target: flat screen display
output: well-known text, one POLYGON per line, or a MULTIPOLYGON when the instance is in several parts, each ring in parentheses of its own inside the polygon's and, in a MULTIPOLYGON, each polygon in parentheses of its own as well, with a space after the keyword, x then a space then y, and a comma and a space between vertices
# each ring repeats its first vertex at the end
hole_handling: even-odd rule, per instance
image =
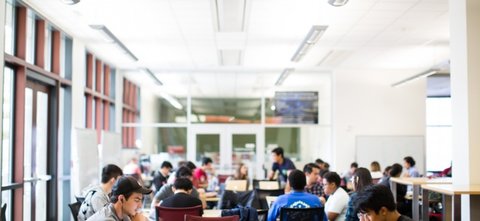
POLYGON ((310 92, 276 92, 274 97, 275 109, 275 117, 280 119, 281 123, 304 124, 318 124, 318 92, 310 92))

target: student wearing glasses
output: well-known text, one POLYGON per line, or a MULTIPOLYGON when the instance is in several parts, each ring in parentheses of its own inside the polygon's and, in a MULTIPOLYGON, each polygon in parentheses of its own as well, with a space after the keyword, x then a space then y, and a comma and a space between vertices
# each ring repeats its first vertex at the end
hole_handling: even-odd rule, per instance
POLYGON ((396 207, 391 190, 387 187, 383 185, 375 185, 367 187, 364 191, 358 193, 356 203, 356 208, 359 212, 358 216, 361 221, 413 221, 408 217, 401 214, 396 210, 396 207))

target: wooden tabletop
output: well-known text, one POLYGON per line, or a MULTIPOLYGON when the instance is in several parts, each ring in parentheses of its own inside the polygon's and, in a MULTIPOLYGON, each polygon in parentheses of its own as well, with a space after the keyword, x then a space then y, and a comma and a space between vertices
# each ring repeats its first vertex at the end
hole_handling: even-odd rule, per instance
POLYGON ((452 178, 435 178, 419 177, 415 178, 411 177, 401 177, 397 178, 392 177, 390 180, 396 183, 398 183, 406 185, 413 185, 432 184, 449 184, 453 183, 452 178))
POLYGON ((456 195, 465 194, 476 195, 480 195, 480 185, 463 185, 443 184, 423 184, 422 187, 424 189, 448 195, 456 195))

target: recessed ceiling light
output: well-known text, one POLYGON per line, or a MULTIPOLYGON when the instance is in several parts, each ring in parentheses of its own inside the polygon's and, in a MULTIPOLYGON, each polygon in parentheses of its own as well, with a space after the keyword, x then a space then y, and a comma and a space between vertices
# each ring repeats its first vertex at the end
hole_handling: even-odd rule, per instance
POLYGON ((328 0, 328 3, 333 6, 338 7, 343 6, 349 1, 347 0, 328 0))

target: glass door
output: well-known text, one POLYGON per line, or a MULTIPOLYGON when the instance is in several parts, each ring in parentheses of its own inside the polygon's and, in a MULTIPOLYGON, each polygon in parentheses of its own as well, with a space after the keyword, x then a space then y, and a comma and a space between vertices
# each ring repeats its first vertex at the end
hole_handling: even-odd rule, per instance
POLYGON ((202 157, 208 157, 212 158, 217 173, 226 174, 232 174, 238 167, 241 162, 249 167, 249 177, 254 178, 258 177, 263 178, 265 175, 261 163, 256 159, 263 159, 264 151, 264 135, 263 131, 259 125, 226 125, 191 125, 189 132, 189 141, 188 156, 189 160, 194 159, 195 162, 200 162, 202 157))
POLYGON ((50 91, 48 87, 41 84, 35 83, 29 81, 25 90, 25 121, 24 142, 25 146, 24 157, 24 192, 23 196, 24 200, 24 204, 23 209, 24 219, 35 220, 47 220, 47 183, 52 178, 48 173, 48 166, 49 126, 49 113, 50 91))

